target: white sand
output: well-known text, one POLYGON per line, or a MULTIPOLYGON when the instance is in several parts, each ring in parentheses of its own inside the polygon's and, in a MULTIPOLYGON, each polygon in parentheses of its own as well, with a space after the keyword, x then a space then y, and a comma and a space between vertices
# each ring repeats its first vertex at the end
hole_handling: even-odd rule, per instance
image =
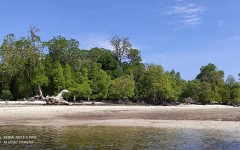
POLYGON ((40 125, 73 126, 81 125, 82 126, 130 126, 147 127, 170 128, 183 128, 206 129, 213 129, 236 130, 240 131, 240 121, 213 121, 209 120, 205 121, 193 120, 162 120, 154 119, 130 118, 106 118, 88 119, 88 115, 94 114, 95 116, 107 114, 116 114, 122 113, 127 116, 129 112, 145 113, 149 112, 160 111, 169 111, 203 109, 218 109, 222 109, 232 111, 236 110, 240 108, 235 108, 231 106, 215 105, 190 105, 168 106, 58 106, 36 105, 26 106, 10 105, 0 104, 0 125, 29 125, 36 126, 40 125), (83 119, 76 117, 71 118, 71 117, 78 114, 84 114, 86 117, 83 119), (68 117, 61 117, 65 115, 70 116, 68 117))

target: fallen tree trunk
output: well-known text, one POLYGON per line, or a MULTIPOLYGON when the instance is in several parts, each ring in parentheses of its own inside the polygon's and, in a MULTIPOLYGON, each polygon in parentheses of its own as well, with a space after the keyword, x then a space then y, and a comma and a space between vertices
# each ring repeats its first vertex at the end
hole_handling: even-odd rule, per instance
POLYGON ((55 105, 53 104, 62 105, 70 105, 68 101, 64 100, 62 95, 64 94, 62 93, 68 93, 68 90, 63 90, 56 96, 49 96, 51 97, 48 96, 47 95, 45 99, 47 104, 50 105, 55 105))
POLYGON ((50 97, 48 97, 47 95, 46 100, 47 105, 71 105, 68 103, 69 102, 63 99, 58 99, 55 97, 54 96, 50 97))
POLYGON ((40 95, 39 97, 43 100, 45 100, 47 105, 70 105, 68 101, 64 100, 62 95, 64 94, 62 93, 68 93, 68 90, 63 90, 56 96, 48 96, 44 97, 42 93, 42 91, 40 86, 39 84, 38 88, 40 95))

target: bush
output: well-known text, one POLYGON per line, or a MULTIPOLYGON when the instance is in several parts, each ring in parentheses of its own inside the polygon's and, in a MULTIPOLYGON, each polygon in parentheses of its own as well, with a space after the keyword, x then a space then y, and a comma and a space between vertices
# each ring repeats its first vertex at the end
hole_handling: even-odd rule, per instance
POLYGON ((12 100, 13 98, 13 97, 12 93, 8 90, 3 90, 2 92, 1 99, 6 100, 12 100))

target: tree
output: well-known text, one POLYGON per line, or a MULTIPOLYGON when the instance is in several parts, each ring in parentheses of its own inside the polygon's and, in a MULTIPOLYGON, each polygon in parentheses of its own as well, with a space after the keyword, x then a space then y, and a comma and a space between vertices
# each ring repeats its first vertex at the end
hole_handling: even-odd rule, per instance
POLYGON ((36 60, 37 64, 39 60, 40 59, 36 59, 39 58, 39 56, 42 56, 43 52, 44 47, 45 49, 45 43, 41 41, 40 35, 39 37, 36 33, 40 31, 40 29, 35 26, 31 26, 30 25, 28 33, 29 32, 30 34, 30 39, 28 38, 29 39, 31 44, 30 44, 33 50, 32 50, 33 52, 36 57, 36 58, 35 62, 36 60))
POLYGON ((32 96, 33 92, 33 88, 31 84, 31 80, 33 79, 34 73, 34 68, 37 67, 41 59, 40 59, 44 45, 41 41, 39 36, 35 34, 40 30, 35 27, 30 27, 29 31, 30 35, 30 36, 26 37, 22 37, 18 40, 16 40, 13 34, 10 34, 6 36, 3 43, 1 47, 1 64, 2 76, 4 76, 4 79, 2 83, 3 87, 5 90, 9 90, 12 92, 15 99, 17 98, 26 97, 32 96))
MULTIPOLYGON (((24 62, 25 62, 22 57, 20 51, 16 48, 18 48, 17 42, 14 36, 14 34, 10 34, 6 36, 0 50, 1 50, 1 69, 4 77, 8 77, 9 80, 22 70, 24 66, 24 62)), ((6 79, 5 81, 7 81, 6 79)))
POLYGON ((130 49, 128 53, 127 52, 127 57, 130 61, 130 64, 135 65, 136 65, 140 64, 142 60, 140 55, 140 51, 136 49, 130 49))
POLYGON ((225 104, 236 104, 240 103, 240 83, 235 81, 237 80, 231 75, 229 75, 226 80, 226 84, 229 90, 229 98, 227 103, 225 104))
POLYGON ((48 84, 44 84, 43 88, 42 86, 43 90, 43 91, 47 91, 47 94, 52 95, 58 93, 56 92, 55 91, 55 87, 53 78, 54 72, 54 64, 50 55, 48 54, 46 54, 42 56, 42 63, 44 67, 45 73, 45 74, 48 78, 48 84))
POLYGON ((24 68, 24 64, 21 57, 20 53, 16 48, 16 40, 14 36, 14 34, 8 34, 4 39, 3 43, 0 48, 0 73, 1 77, 0 79, 1 87, 1 91, 2 95, 4 92, 11 92, 11 83, 13 78, 24 68))
POLYGON ((230 98, 231 94, 231 91, 228 85, 226 83, 224 86, 219 89, 219 93, 222 98, 222 100, 220 102, 223 104, 228 104, 231 100, 231 96, 230 98))
POLYGON ((183 94, 184 89, 185 91, 186 85, 186 81, 181 78, 181 76, 180 72, 176 72, 175 74, 175 70, 172 70, 170 73, 171 77, 172 85, 175 90, 176 90, 177 98, 178 100, 183 99, 188 97, 184 97, 183 94))
POLYGON ((87 57, 89 57, 88 54, 89 52, 86 50, 81 50, 77 48, 73 48, 67 52, 67 61, 66 61, 72 68, 73 69, 76 71, 78 70, 82 70, 81 69, 85 64, 90 62, 91 60, 87 57))
POLYGON ((229 75, 226 80, 226 84, 231 88, 233 87, 236 82, 236 79, 231 75, 229 75))
POLYGON ((31 80, 27 79, 24 73, 22 73, 20 74, 12 80, 11 87, 12 92, 13 90, 12 94, 13 92, 14 99, 21 98, 19 99, 24 98, 28 98, 34 95, 34 88, 33 88, 31 80))
POLYGON ((135 83, 132 77, 130 76, 123 76, 119 77, 112 81, 111 84, 109 91, 109 97, 113 99, 127 100, 133 98, 134 96, 134 91, 135 83))
POLYGON ((202 82, 212 83, 210 84, 214 85, 218 85, 219 83, 225 81, 223 80, 224 74, 225 73, 221 70, 217 70, 217 67, 213 64, 210 63, 206 66, 202 66, 200 70, 200 72, 197 76, 196 79, 202 82))
POLYGON ((49 83, 49 80, 45 73, 45 69, 44 65, 40 62, 38 66, 35 68, 34 69, 34 77, 32 81, 34 85, 38 87, 39 93, 42 98, 43 96, 43 95, 42 91, 41 86, 46 85, 49 83))
POLYGON ((118 60, 116 56, 117 55, 115 55, 109 50, 101 49, 102 53, 99 58, 98 58, 96 62, 101 64, 102 67, 101 68, 106 71, 111 71, 115 70, 118 66, 117 67, 118 63, 118 60))
POLYGON ((75 52, 79 50, 79 42, 73 39, 68 40, 65 38, 61 36, 56 36, 58 37, 55 37, 49 41, 48 40, 47 45, 49 50, 49 54, 52 58, 52 60, 53 62, 58 61, 63 65, 64 65, 70 62, 74 57, 75 59, 75 52))
POLYGON ((221 70, 217 70, 217 67, 213 64, 210 63, 206 66, 202 66, 200 70, 200 73, 197 75, 196 80, 199 80, 201 83, 201 92, 200 96, 201 100, 204 104, 206 102, 221 101, 222 99, 221 95, 220 97, 219 89, 221 89, 224 85, 224 81, 223 76, 224 78, 224 72, 221 70), (205 94, 207 95, 202 95, 205 94))
POLYGON ((175 101, 177 98, 177 94, 174 88, 173 87, 173 81, 171 76, 168 72, 164 73, 164 71, 162 67, 158 65, 149 65, 151 66, 147 66, 147 67, 140 79, 139 83, 138 88, 141 94, 140 98, 144 100, 146 100, 146 102, 153 104, 162 104, 168 102, 175 101))
POLYGON ((201 84, 200 82, 200 91, 198 92, 199 102, 201 102, 201 104, 206 104, 216 100, 219 101, 218 99, 214 99, 217 97, 215 97, 217 93, 212 89, 212 85, 211 84, 206 82, 202 82, 201 84))
POLYGON ((37 34, 40 30, 36 27, 30 27, 28 33, 30 34, 26 37, 16 38, 13 33, 6 36, 0 48, 0 99, 18 99, 31 97, 36 93, 36 89, 40 90, 40 96, 42 90, 52 95, 58 93, 66 88, 69 92, 67 98, 72 100, 75 96, 77 100, 90 98, 94 100, 113 99, 121 99, 142 100, 151 104, 161 104, 175 102, 184 98, 192 97, 198 103, 205 104, 215 102, 234 105, 240 103, 240 83, 231 74, 224 82, 224 71, 218 70, 215 65, 210 63, 206 66, 202 66, 199 73, 194 80, 187 82, 181 78, 180 72, 170 71, 165 71, 161 66, 152 64, 143 64, 139 49, 133 49, 129 39, 125 37, 121 38, 117 36, 113 37, 110 42, 113 47, 113 51, 96 47, 89 50, 79 50, 79 42, 74 39, 67 39, 61 36, 54 37, 49 42, 43 42, 37 34), (48 49, 45 49, 46 45, 48 49))
POLYGON ((230 98, 231 100, 231 104, 239 104, 240 102, 240 84, 237 84, 239 85, 235 85, 237 86, 231 90, 231 94, 230 98))
POLYGON ((68 64, 66 64, 64 68, 64 73, 65 87, 67 89, 72 87, 76 84, 75 83, 73 76, 73 72, 70 65, 68 64))
POLYGON ((140 79, 138 86, 138 90, 139 90, 141 94, 140 97, 143 100, 145 100, 145 102, 154 104, 160 103, 158 102, 157 91, 155 89, 159 87, 160 88, 161 86, 159 85, 162 77, 164 73, 163 67, 159 66, 151 65, 153 66, 147 66, 147 67, 140 79))
POLYGON ((81 98, 88 99, 92 93, 92 90, 90 85, 91 81, 88 78, 88 70, 86 68, 82 68, 80 71, 76 72, 75 76, 75 80, 77 83, 77 87, 75 91, 76 96, 79 98, 81 98))
POLYGON ((113 52, 117 57, 118 59, 118 66, 121 70, 121 65, 122 59, 126 58, 129 52, 129 51, 132 47, 131 43, 128 41, 129 39, 130 38, 126 37, 121 38, 117 36, 116 36, 112 38, 110 42, 114 49, 113 52))
POLYGON ((89 79, 91 80, 91 84, 92 93, 91 98, 96 99, 106 99, 108 94, 108 89, 110 85, 110 83, 111 77, 103 70, 102 70, 100 65, 94 62, 92 63, 91 64, 89 70, 89 79))
POLYGON ((3 89, 2 94, 0 97, 1 99, 6 100, 12 100, 13 98, 13 96, 10 90, 4 90, 3 89))
POLYGON ((55 90, 54 89, 55 93, 59 93, 61 91, 65 88, 65 79, 63 73, 64 73, 63 70, 62 66, 59 61, 58 61, 54 63, 53 74, 53 82, 55 90))
POLYGON ((140 54, 140 51, 136 49, 130 49, 129 54, 128 52, 127 58, 129 59, 129 63, 125 62, 124 68, 123 66, 125 72, 131 71, 133 74, 135 83, 136 82, 138 82, 140 78, 143 73, 144 69, 144 64, 140 61, 142 61, 140 54))
POLYGON ((198 102, 199 98, 200 84, 201 84, 200 81, 196 80, 191 80, 193 81, 188 81, 186 84, 182 94, 182 97, 185 98, 191 97, 193 100, 197 100, 198 102))
POLYGON ((93 47, 90 51, 89 49, 88 56, 92 61, 97 62, 102 55, 104 54, 104 50, 96 47, 94 49, 93 47))

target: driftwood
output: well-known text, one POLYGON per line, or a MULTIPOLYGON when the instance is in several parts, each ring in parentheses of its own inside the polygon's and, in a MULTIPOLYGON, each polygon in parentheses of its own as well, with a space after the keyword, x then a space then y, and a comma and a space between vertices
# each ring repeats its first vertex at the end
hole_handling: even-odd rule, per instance
POLYGON ((68 101, 64 100, 62 96, 63 93, 68 93, 68 90, 63 90, 56 96, 49 96, 51 97, 47 96, 46 97, 46 103, 49 105, 58 104, 65 105, 69 105, 68 101))
POLYGON ((68 93, 68 90, 63 90, 56 96, 48 96, 44 97, 42 93, 41 87, 39 85, 38 87, 40 95, 40 98, 43 100, 45 100, 47 105, 70 105, 68 101, 64 100, 62 95, 64 94, 62 93, 68 93))

